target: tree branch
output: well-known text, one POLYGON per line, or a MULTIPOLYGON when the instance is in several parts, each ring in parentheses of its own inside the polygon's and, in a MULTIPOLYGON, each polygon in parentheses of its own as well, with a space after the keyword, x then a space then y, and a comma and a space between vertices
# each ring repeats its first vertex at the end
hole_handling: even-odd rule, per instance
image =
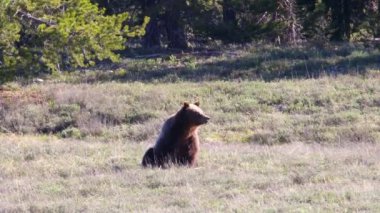
POLYGON ((21 19, 22 20, 26 19, 32 22, 32 24, 41 25, 39 24, 44 24, 48 26, 52 26, 57 25, 57 22, 52 20, 48 20, 36 17, 29 13, 21 10, 17 10, 15 14, 15 16, 21 19))

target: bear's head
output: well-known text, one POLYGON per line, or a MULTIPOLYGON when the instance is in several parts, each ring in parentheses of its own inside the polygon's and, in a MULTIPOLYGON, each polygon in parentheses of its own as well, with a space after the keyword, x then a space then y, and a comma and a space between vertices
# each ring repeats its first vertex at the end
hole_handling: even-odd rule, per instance
POLYGON ((177 114, 181 120, 182 121, 191 126, 198 126, 204 124, 206 124, 210 118, 210 117, 206 115, 200 107, 200 103, 198 102, 191 104, 185 101, 181 109, 177 114))

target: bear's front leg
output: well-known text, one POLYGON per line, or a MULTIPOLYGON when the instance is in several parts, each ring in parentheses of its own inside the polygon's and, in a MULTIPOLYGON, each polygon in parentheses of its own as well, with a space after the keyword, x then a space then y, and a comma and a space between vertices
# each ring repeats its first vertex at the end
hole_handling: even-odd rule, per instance
POLYGON ((146 152, 143 157, 142 164, 143 167, 147 167, 149 166, 153 167, 156 166, 156 162, 154 154, 154 152, 153 148, 149 148, 146 152))

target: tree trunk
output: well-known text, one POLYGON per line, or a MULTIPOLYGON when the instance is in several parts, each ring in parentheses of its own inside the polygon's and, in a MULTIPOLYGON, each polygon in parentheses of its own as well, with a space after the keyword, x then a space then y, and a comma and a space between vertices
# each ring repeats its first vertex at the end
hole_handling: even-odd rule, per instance
POLYGON ((350 39, 351 29, 350 25, 351 21, 351 0, 328 0, 327 2, 326 0, 326 5, 331 9, 332 17, 331 26, 333 31, 332 35, 331 40, 338 41, 348 40, 350 39))
MULTIPOLYGON (((380 20, 380 0, 377 0, 377 19, 380 20)), ((377 29, 376 30, 376 38, 379 38, 380 36, 380 28, 379 24, 376 24, 377 29)))
POLYGON ((150 17, 150 21, 147 26, 146 28, 146 32, 143 38, 143 46, 146 48, 156 47, 160 47, 161 45, 160 39, 159 18, 158 9, 157 5, 159 4, 159 0, 144 0, 142 6, 143 14, 146 16, 150 17))
POLYGON ((282 11, 283 9, 281 20, 282 23, 286 23, 286 29, 287 33, 281 36, 283 39, 292 44, 296 44, 297 42, 301 40, 301 26, 298 19, 296 11, 296 1, 294 0, 282 0, 277 2, 279 2, 279 7, 282 11))
POLYGON ((158 23, 158 19, 156 17, 152 17, 146 28, 146 32, 143 38, 143 46, 146 48, 159 47, 161 46, 160 37, 160 32, 158 23))
POLYGON ((233 7, 231 0, 224 0, 223 3, 222 7, 223 9, 223 23, 227 25, 237 26, 236 12, 233 7))
POLYGON ((184 49, 188 48, 187 39, 185 31, 185 28, 183 23, 181 23, 181 9, 184 9, 184 4, 183 6, 182 1, 176 0, 177 1, 172 1, 169 3, 163 18, 164 18, 165 25, 168 41, 168 47, 171 48, 184 49))
POLYGON ((351 5, 352 3, 351 1, 353 0, 343 0, 343 20, 344 18, 343 24, 344 40, 350 41, 351 31, 351 25, 350 27, 351 19, 351 13, 352 9, 351 5))
POLYGON ((2 66, 4 62, 3 51, 4 50, 0 49, 0 68, 2 66))
POLYGON ((332 17, 331 23, 331 27, 333 31, 332 33, 331 40, 338 41, 342 41, 343 39, 342 30, 342 22, 343 20, 341 14, 342 7, 341 0, 330 0, 330 5, 332 17))

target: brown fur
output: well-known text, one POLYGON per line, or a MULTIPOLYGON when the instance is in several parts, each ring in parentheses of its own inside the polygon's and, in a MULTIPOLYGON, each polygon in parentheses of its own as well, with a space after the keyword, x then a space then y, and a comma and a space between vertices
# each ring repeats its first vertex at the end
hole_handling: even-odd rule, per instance
POLYGON ((171 164, 183 165, 192 167, 196 165, 197 157, 199 150, 199 144, 198 129, 201 124, 206 124, 209 119, 199 107, 199 101, 194 104, 184 103, 183 107, 178 112, 167 119, 162 128, 161 133, 154 147, 148 149, 143 157, 142 164, 145 167, 149 166, 154 167, 165 167, 171 164))

